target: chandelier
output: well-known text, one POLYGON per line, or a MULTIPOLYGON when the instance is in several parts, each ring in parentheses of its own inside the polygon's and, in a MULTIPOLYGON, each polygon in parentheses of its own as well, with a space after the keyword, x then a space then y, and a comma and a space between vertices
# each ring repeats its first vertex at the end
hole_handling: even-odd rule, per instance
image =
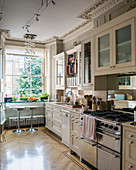
POLYGON ((26 39, 25 43, 25 47, 26 51, 25 54, 32 55, 36 54, 35 53, 33 49, 35 47, 35 43, 31 41, 33 40, 37 37, 36 36, 35 34, 25 34, 24 37, 26 39))

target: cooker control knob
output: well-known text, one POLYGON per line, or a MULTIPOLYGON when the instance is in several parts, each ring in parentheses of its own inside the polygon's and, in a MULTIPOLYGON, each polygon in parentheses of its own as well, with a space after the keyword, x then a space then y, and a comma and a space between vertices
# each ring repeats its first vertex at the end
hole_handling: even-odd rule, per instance
POLYGON ((116 127, 115 125, 114 130, 117 131, 118 129, 117 125, 116 127))
POLYGON ((104 123, 100 123, 100 126, 104 126, 104 123))
POLYGON ((109 128, 112 129, 113 129, 113 125, 110 125, 109 128))
POLYGON ((105 123, 105 127, 108 127, 110 125, 106 124, 105 123))

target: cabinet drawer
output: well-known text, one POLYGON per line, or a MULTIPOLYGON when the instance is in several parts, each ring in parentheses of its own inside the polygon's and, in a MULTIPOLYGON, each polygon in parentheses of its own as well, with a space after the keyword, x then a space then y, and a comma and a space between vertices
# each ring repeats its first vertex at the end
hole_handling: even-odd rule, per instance
POLYGON ((50 118, 46 118, 46 127, 50 129, 52 128, 53 123, 51 119, 50 118))
POLYGON ((70 149, 79 154, 80 154, 80 138, 77 136, 73 134, 71 134, 70 141, 70 149))
POLYGON ((125 170, 136 170, 136 165, 134 165, 128 162, 125 162, 125 170))
POLYGON ((136 140, 126 139, 125 142, 125 150, 126 148, 125 157, 125 161, 129 161, 131 163, 135 165, 136 163, 136 140))
POLYGON ((125 136, 126 138, 136 140, 136 133, 134 132, 128 131, 126 130, 125 136))
POLYGON ((81 126, 80 128, 80 122, 76 121, 72 120, 74 121, 71 121, 71 133, 73 133, 79 136, 80 136, 80 130, 81 126))
POLYGON ((60 136, 63 136, 61 135, 62 131, 62 127, 61 123, 57 122, 58 121, 53 121, 53 131, 60 136))
POLYGON ((53 115, 53 119, 55 119, 61 122, 62 120, 62 113, 60 112, 56 112, 54 111, 53 115))

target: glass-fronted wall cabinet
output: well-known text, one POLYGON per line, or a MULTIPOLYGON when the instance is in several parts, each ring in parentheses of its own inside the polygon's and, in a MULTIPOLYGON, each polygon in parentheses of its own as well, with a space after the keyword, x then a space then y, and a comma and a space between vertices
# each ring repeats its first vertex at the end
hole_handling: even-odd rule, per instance
POLYGON ((106 31, 103 31, 103 32, 96 35, 96 71, 106 70, 109 69, 114 71, 117 68, 124 68, 130 66, 134 66, 135 64, 135 58, 134 51, 135 46, 134 27, 134 19, 131 19, 110 29, 106 31))
POLYGON ((97 54, 96 58, 97 60, 96 59, 97 66, 96 64, 97 70, 107 69, 111 66, 112 62, 111 64, 112 60, 111 58, 112 54, 112 41, 111 43, 112 39, 112 34, 111 30, 107 30, 109 31, 105 31, 96 36, 97 45, 96 46, 96 52, 97 50, 96 56, 97 54))
POLYGON ((81 67, 81 45, 79 45, 77 46, 72 49, 67 51, 66 54, 67 58, 66 56, 66 77, 67 87, 76 87, 81 86, 81 69, 80 71, 81 67))
POLYGON ((135 65, 135 59, 134 50, 135 46, 134 27, 134 19, 132 19, 119 25, 113 28, 113 40, 114 44, 113 49, 113 56, 116 56, 114 57, 113 66, 115 66, 116 68, 120 67, 133 66, 135 65))
POLYGON ((56 89, 60 89, 64 90, 65 88, 65 53, 63 52, 59 54, 55 56, 54 55, 55 61, 55 65, 56 73, 55 71, 56 76, 55 74, 56 89))
POLYGON ((92 84, 91 68, 91 59, 92 55, 91 57, 92 52, 91 54, 92 48, 92 43, 90 39, 86 39, 88 40, 83 41, 82 48, 82 54, 83 52, 82 59, 82 65, 83 69, 82 67, 83 75, 83 87, 90 86, 91 82, 92 84))

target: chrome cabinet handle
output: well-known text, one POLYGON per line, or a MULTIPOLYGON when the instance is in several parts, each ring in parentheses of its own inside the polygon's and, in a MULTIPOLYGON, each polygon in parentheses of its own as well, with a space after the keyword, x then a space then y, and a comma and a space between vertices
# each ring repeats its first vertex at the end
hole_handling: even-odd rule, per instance
MULTIPOLYGON (((113 137, 109 135, 112 139, 116 140, 120 140, 120 136, 118 137, 113 137)), ((108 135, 98 132, 96 133, 99 134, 103 136, 107 136, 108 135)))
POLYGON ((133 166, 131 165, 129 165, 128 168, 129 169, 133 168, 133 166))
POLYGON ((130 138, 134 136, 132 134, 128 136, 130 137, 130 138))
POLYGON ((75 123, 80 123, 77 121, 75 121, 75 123))
POLYGON ((132 144, 133 144, 133 141, 130 141, 127 143, 132 144))
POLYGON ((78 139, 77 135, 75 138, 76 139, 78 139))
POLYGON ((85 142, 92 146, 93 147, 97 145, 96 143, 91 143, 91 141, 88 141, 81 137, 80 139, 84 142, 85 142))
POLYGON ((109 155, 110 156, 114 157, 115 158, 119 158, 120 156, 115 154, 115 155, 108 152, 104 150, 99 146, 96 148, 98 148, 109 155))
POLYGON ((112 66, 109 67, 112 68, 112 66))

